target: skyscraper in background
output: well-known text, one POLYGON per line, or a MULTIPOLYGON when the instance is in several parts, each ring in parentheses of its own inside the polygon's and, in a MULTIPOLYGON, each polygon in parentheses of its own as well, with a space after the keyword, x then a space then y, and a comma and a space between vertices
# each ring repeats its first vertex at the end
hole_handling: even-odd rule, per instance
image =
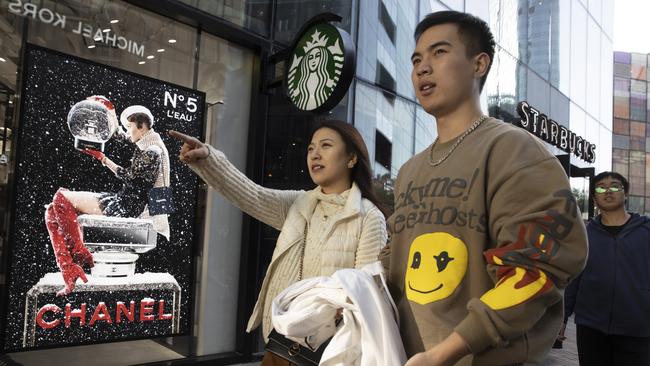
POLYGON ((612 161, 613 170, 629 178, 630 184, 630 190, 628 204, 628 210, 647 215, 650 211, 650 149, 650 128, 648 128, 648 116, 650 116, 650 104, 648 104, 648 63, 650 59, 650 55, 636 53, 614 52, 614 69, 613 88, 614 92, 612 161))

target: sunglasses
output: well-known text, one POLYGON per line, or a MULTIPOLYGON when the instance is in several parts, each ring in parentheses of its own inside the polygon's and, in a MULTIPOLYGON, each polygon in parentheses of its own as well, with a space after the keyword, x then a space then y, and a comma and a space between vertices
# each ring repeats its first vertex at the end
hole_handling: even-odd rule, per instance
POLYGON ((623 190, 623 188, 615 186, 612 186, 608 188, 600 187, 596 187, 595 189, 595 193, 599 194, 603 194, 609 192, 615 193, 623 190))

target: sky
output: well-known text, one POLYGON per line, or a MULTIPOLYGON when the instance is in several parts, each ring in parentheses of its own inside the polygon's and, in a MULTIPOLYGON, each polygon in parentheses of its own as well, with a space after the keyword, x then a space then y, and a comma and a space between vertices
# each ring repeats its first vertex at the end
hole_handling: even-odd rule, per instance
POLYGON ((615 0, 614 5, 613 51, 635 52, 650 54, 650 0, 615 0))

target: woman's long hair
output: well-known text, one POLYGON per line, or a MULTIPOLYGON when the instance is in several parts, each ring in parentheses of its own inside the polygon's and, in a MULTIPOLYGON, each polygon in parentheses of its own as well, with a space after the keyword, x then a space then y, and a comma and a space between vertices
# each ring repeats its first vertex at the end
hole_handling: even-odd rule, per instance
POLYGON ((356 154, 357 158, 357 162, 351 170, 351 180, 356 183, 360 190, 363 198, 367 199, 377 206, 384 216, 388 216, 386 206, 379 201, 373 190, 372 181, 372 171, 368 151, 365 143, 360 133, 355 127, 348 123, 337 120, 324 120, 317 124, 316 128, 312 132, 310 136, 310 141, 316 131, 323 128, 329 128, 337 132, 341 137, 345 144, 346 152, 356 154))

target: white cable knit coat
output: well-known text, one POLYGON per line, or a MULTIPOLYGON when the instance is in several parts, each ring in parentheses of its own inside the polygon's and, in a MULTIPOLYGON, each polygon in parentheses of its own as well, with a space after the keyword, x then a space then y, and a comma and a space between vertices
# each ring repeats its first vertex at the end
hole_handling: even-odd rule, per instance
MULTIPOLYGON (((247 332, 251 331, 262 323, 264 340, 268 342, 268 334, 272 331, 270 308, 270 304, 265 304, 286 288, 298 280, 300 263, 302 253, 301 248, 305 240, 305 230, 318 202, 317 195, 319 188, 309 191, 276 190, 263 187, 253 182, 229 162, 222 152, 209 146, 210 154, 207 158, 194 162, 189 165, 202 179, 234 205, 253 217, 281 231, 278 239, 254 309, 248 323, 247 332)), ((386 243, 387 237, 385 218, 379 209, 367 199, 362 198, 359 188, 353 184, 344 207, 329 221, 319 244, 322 254, 321 261, 320 276, 330 276, 339 269, 348 268, 361 268, 365 265, 376 261, 379 253, 386 243)))

